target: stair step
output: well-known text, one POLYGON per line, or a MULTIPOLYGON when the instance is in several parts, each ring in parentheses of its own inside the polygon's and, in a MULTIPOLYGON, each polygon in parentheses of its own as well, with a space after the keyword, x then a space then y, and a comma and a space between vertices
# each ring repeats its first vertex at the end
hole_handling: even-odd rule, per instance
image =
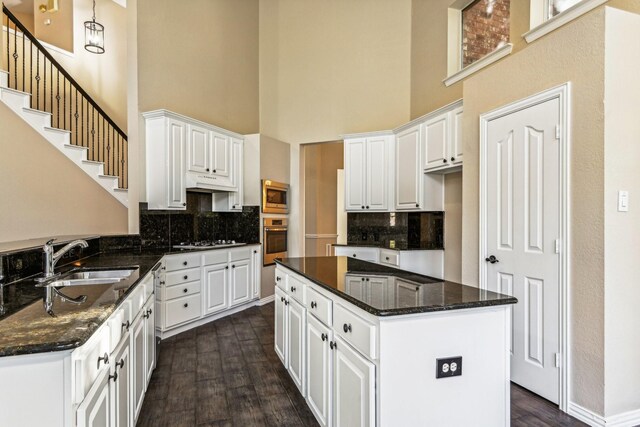
POLYGON ((9 74, 7 71, 1 70, 0 71, 0 87, 6 88, 8 85, 9 74))
POLYGON ((51 113, 45 112, 38 110, 30 108, 22 108, 23 114, 24 119, 28 121, 32 126, 37 127, 51 127, 51 113))
POLYGON ((67 148, 79 150, 83 151, 88 152, 88 147, 85 147, 73 144, 65 144, 64 147, 67 148))
POLYGON ((92 170, 92 175, 103 175, 104 173, 104 165, 102 162, 98 162, 89 160, 82 160, 82 164, 84 168, 88 168, 92 170))
POLYGON ((112 189, 116 192, 124 192, 124 193, 128 192, 128 189, 124 188, 121 188, 120 187, 112 189))
POLYGON ((31 104, 31 94, 20 91, 6 87, 0 87, 0 97, 10 108, 19 113, 22 108, 29 108, 31 104))
POLYGON ((44 134, 47 139, 51 142, 58 145, 59 148, 63 147, 67 145, 71 145, 70 143, 71 137, 71 133, 68 131, 56 128, 50 127, 43 127, 41 133, 44 134))

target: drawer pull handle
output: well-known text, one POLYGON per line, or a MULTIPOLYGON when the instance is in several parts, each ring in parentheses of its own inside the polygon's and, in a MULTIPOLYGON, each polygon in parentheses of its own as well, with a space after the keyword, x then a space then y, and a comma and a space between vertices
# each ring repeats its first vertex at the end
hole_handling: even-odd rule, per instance
POLYGON ((419 208, 420 207, 419 203, 416 203, 416 208, 419 208))
POLYGON ((362 276, 361 281, 365 281, 365 278, 363 277, 362 276))
POLYGON ((346 324, 346 322, 343 326, 343 329, 345 333, 351 332, 352 331, 352 327, 351 324, 346 324))
POLYGON ((160 283, 159 281, 160 285, 164 285, 165 283, 165 281, 160 281, 160 283))
POLYGON ((455 157, 451 157, 451 160, 452 162, 455 161, 455 157))
POLYGON ((356 254, 353 254, 353 257, 356 258, 357 257, 356 254))
POLYGON ((292 286, 290 287, 292 288, 290 288, 292 292, 295 292, 296 291, 296 287, 292 286))
POLYGON ((148 314, 152 314, 153 312, 153 310, 152 309, 148 309, 147 312, 148 314))
POLYGON ((188 278, 188 275, 184 275, 183 278, 185 280, 189 279, 188 278))
POLYGON ((276 281, 281 281, 281 277, 277 276, 276 279, 276 281))
POLYGON ((123 359, 119 359, 121 360, 115 364, 117 368, 118 368, 122 369, 124 366, 124 361, 123 359))
POLYGON ((105 351, 104 356, 98 358, 97 365, 98 369, 100 366, 100 362, 103 361, 105 365, 106 364, 110 363, 109 362, 108 354, 105 351))
POLYGON ((367 283, 369 281, 371 280, 368 278, 366 278, 367 283))
POLYGON ((188 303, 185 303, 184 306, 184 308, 187 308, 188 307, 188 303))
POLYGON ((147 319, 149 318, 149 314, 147 310, 143 315, 144 318, 147 319))
POLYGON ((234 269, 237 267, 234 265, 232 265, 232 268, 234 269))
POLYGON ((130 326, 130 322, 128 319, 126 323, 122 323, 122 328, 126 328, 127 332, 129 330, 130 326))
POLYGON ((314 301, 312 301, 310 305, 311 305, 311 308, 315 308, 317 307, 317 303, 314 301))
POLYGON ((284 302, 285 305, 288 305, 289 303, 288 299, 287 301, 286 299, 284 302))
POLYGON ((387 260, 385 261, 389 261, 390 258, 388 257, 384 258, 387 260))
POLYGON ((328 337, 326 334, 322 333, 321 336, 322 341, 325 341, 328 337))
POLYGON ((335 342, 330 341, 330 346, 331 350, 336 349, 337 349, 337 343, 335 342))
POLYGON ((183 290, 184 293, 187 293, 188 291, 187 287, 186 289, 185 287, 183 290))
POLYGON ((283 297, 281 297, 281 302, 284 302, 285 298, 283 297))
POLYGON ((113 375, 109 375, 108 377, 108 381, 112 379, 113 379, 114 383, 117 381, 118 375, 117 371, 115 371, 113 375))

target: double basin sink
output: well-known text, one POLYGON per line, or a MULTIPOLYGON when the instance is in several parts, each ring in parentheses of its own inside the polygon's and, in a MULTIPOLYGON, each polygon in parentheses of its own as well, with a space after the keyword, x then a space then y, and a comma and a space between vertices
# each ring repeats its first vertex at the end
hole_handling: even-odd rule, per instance
POLYGON ((64 287, 112 284, 126 279, 132 275, 136 268, 122 268, 124 269, 101 270, 74 270, 43 282, 38 286, 64 287))

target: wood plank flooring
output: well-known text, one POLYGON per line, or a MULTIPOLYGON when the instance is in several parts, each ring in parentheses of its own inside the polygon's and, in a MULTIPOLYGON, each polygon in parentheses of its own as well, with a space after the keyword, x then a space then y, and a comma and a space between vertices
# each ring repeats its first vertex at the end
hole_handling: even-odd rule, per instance
MULTIPOLYGON (((255 307, 167 339, 160 344, 160 355, 141 411, 138 426, 206 426, 317 426, 315 419, 274 351, 274 304, 268 304, 261 307, 255 307)), ((580 422, 559 411, 556 406, 518 386, 512 385, 512 426, 584 426, 580 422)))

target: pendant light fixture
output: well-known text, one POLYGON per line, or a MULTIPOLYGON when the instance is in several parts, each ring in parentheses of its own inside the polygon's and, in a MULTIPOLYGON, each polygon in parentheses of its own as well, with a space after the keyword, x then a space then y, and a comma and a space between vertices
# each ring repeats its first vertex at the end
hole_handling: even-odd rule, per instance
POLYGON ((102 54, 105 52, 104 45, 104 26, 96 21, 95 10, 95 0, 93 0, 93 15, 91 21, 85 21, 84 25, 85 29, 85 49, 92 53, 98 54, 102 54))

